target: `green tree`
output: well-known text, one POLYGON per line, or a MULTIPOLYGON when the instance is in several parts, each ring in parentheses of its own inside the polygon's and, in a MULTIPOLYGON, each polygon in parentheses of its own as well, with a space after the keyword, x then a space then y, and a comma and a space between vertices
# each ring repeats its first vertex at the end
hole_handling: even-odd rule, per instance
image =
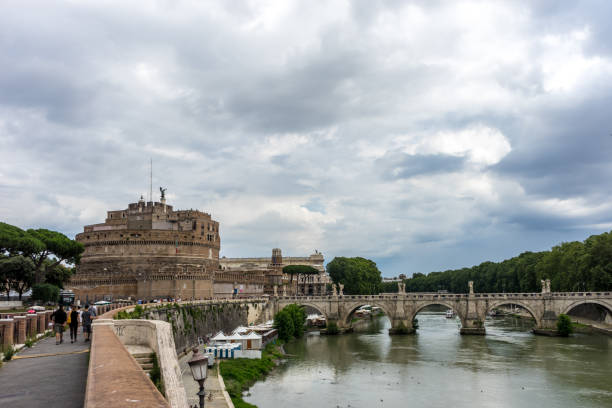
POLYGON ((6 254, 10 257, 20 255, 31 259, 35 266, 35 283, 40 283, 44 282, 47 271, 54 268, 63 263, 73 264, 77 264, 84 249, 82 244, 70 239, 61 233, 44 229, 31 229, 24 231, 17 227, 4 223, 0 223, 0 253, 6 254))
POLYGON ((473 267, 441 272, 432 272, 428 274, 416 273, 405 281, 407 291, 418 292, 445 289, 455 293, 465 293, 468 289, 468 281, 473 280, 476 292, 540 292, 541 288, 540 280, 550 279, 552 291, 605 291, 612 290, 612 232, 591 236, 583 242, 574 242, 562 243, 553 247, 550 251, 535 252, 525 252, 516 257, 498 263, 484 262, 473 267))
POLYGON ((289 341, 293 337, 294 333, 294 326, 293 319, 289 312, 284 309, 276 314, 274 318, 274 327, 277 329, 279 338, 284 341, 289 341))
POLYGON ((560 314, 558 317, 557 324, 557 330, 560 336, 566 337, 570 335, 573 331, 573 326, 571 320, 569 316, 564 314, 560 314))
POLYGON ((64 285, 68 282, 73 273, 73 268, 69 268, 63 265, 59 264, 54 267, 48 267, 46 270, 45 282, 52 284, 60 288, 60 289, 64 289, 64 285))
POLYGON ((330 276, 335 283, 342 283, 344 286, 344 294, 378 294, 380 290, 382 281, 381 273, 374 262, 368 259, 358 257, 352 258, 340 257, 336 257, 326 266, 330 276))
POLYGON ((16 255, 16 256, 1 258, 0 261, 0 280, 2 283, 3 290, 7 292, 7 298, 11 289, 16 291, 19 295, 19 300, 21 300, 23 293, 29 289, 33 283, 34 279, 34 271, 35 267, 32 260, 21 255, 16 255))
POLYGON ((304 327, 306 320, 306 314, 303 307, 296 304, 292 304, 287 306, 283 309, 288 313, 292 320, 293 324, 293 337, 300 338, 304 333, 304 327))
POLYGON ((44 303, 47 302, 57 302, 59 295, 59 289, 57 286, 46 283, 41 284, 35 284, 32 288, 32 299, 40 301, 44 303))

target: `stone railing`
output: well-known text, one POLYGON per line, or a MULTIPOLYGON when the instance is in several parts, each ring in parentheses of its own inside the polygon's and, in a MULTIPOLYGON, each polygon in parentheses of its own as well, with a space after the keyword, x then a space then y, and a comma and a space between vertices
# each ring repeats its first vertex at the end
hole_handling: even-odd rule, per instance
POLYGON ((585 297, 612 298, 612 292, 557 292, 543 293, 539 292, 529 293, 475 293, 471 295, 466 293, 461 294, 447 293, 405 292, 407 293, 387 293, 376 295, 339 295, 335 296, 331 295, 319 296, 283 296, 281 295, 274 297, 281 300, 294 300, 298 301, 313 300, 386 300, 401 299, 416 300, 447 299, 484 298, 514 299, 560 297, 585 297))
POLYGON ((187 407, 187 402, 186 395, 178 362, 171 325, 169 323, 157 320, 147 320, 129 319, 127 320, 108 320, 114 324, 114 329, 115 333, 123 345, 127 345, 146 346, 155 352, 159 364, 164 387, 164 393, 169 404, 174 408, 182 408, 187 407))
POLYGON ((14 346, 23 345, 28 338, 35 337, 46 332, 49 328, 50 317, 53 312, 50 310, 42 312, 37 312, 36 314, 18 313, 0 313, 0 351, 4 350, 9 347, 14 346))
POLYGON ((125 347, 114 332, 114 322, 109 319, 98 319, 94 322, 84 408, 95 408, 120 407, 127 406, 141 408, 150 407, 169 408, 170 406, 125 347))
MULTIPOLYGON (((119 311, 132 311, 136 305, 130 305, 121 308, 110 310, 103 314, 99 313, 99 318, 94 321, 90 361, 85 402, 85 408, 103 408, 116 406, 186 408, 188 405, 178 362, 172 330, 169 323, 158 320, 127 319, 123 320, 113 320, 119 311), (166 398, 160 393, 128 351, 128 345, 143 345, 156 352, 163 380, 166 398)), ((215 299, 180 302, 180 305, 215 304, 228 304, 246 302, 266 302, 265 298, 252 298, 250 299, 215 299)), ((174 303, 153 303, 141 305, 145 309, 172 307, 174 303)))

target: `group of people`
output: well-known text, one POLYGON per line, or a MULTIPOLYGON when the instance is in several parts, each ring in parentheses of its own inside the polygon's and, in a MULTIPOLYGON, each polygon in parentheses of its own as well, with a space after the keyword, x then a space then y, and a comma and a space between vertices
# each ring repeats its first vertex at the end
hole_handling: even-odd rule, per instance
POLYGON ((51 318, 53 322, 53 328, 56 338, 56 345, 63 343, 63 334, 65 329, 65 325, 68 324, 70 335, 71 343, 77 342, 78 328, 80 324, 83 328, 84 340, 86 342, 90 341, 92 320, 95 318, 96 314, 95 306, 91 307, 87 303, 82 311, 80 306, 70 305, 68 310, 64 310, 63 305, 60 304, 57 310, 52 313, 51 318))

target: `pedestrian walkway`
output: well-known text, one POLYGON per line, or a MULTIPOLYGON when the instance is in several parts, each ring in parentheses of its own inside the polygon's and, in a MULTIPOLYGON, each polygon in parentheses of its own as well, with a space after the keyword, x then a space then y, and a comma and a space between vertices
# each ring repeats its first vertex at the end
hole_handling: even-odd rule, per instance
MULTIPOLYGON (((233 408, 233 404, 231 405, 226 401, 226 397, 224 394, 225 389, 220 383, 218 375, 218 360, 214 367, 208 370, 207 377, 205 384, 206 400, 204 405, 208 408, 233 408)), ((183 383, 187 396, 189 406, 198 405, 199 401, 197 394, 199 390, 199 385, 193 378, 189 367, 187 363, 193 354, 188 353, 179 360, 179 365, 182 372, 183 383)))
POLYGON ((55 337, 43 338, 34 344, 32 348, 25 348, 14 356, 12 360, 4 363, 0 370, 0 407, 23 408, 41 407, 50 408, 79 408, 83 407, 87 377, 89 356, 89 342, 84 342, 81 330, 78 342, 71 344, 68 332, 64 333, 64 342, 56 346, 55 337))

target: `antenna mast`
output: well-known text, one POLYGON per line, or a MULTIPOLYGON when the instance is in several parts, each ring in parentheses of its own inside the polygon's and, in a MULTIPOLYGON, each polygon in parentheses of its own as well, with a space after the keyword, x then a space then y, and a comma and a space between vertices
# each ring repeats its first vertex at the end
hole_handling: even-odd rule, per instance
POLYGON ((151 202, 153 201, 152 194, 152 158, 150 158, 150 186, 149 197, 149 201, 151 202))

